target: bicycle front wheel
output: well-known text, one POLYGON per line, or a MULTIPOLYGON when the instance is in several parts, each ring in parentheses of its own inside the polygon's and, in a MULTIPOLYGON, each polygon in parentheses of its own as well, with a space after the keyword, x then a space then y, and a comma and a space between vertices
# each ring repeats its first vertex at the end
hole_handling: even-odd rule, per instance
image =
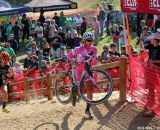
POLYGON ((80 95, 85 102, 92 104, 99 104, 104 102, 105 101, 111 96, 113 88, 113 83, 112 79, 110 75, 104 71, 100 70, 92 70, 93 76, 94 77, 89 76, 88 72, 87 74, 86 72, 82 77, 80 81, 79 89, 80 95), (90 87, 86 85, 89 83, 91 83, 94 85, 90 88, 87 87, 90 87), (87 97, 92 97, 92 99, 90 99, 87 97), (89 89, 92 91, 88 92, 88 90, 89 89), (91 94, 91 96, 87 96, 89 95, 91 94))
POLYGON ((67 73, 63 73, 59 75, 56 80, 55 85, 55 94, 59 102, 63 104, 67 104, 71 102, 70 101, 72 100, 72 89, 73 85, 72 81, 70 77, 67 73))

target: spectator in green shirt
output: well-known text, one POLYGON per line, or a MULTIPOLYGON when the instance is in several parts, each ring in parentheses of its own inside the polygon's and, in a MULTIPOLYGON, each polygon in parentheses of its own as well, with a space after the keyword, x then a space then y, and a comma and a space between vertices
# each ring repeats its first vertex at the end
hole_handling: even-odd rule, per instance
POLYGON ((64 33, 65 31, 66 33, 66 28, 67 18, 68 17, 64 16, 63 10, 60 14, 59 21, 59 26, 62 27, 64 33))
POLYGON ((6 31, 7 39, 9 39, 11 34, 12 34, 12 22, 9 22, 9 24, 7 28, 6 27, 6 31))
POLYGON ((10 56, 12 60, 11 65, 12 67, 13 65, 13 64, 16 60, 16 56, 14 51, 11 47, 10 43, 8 41, 6 44, 6 51, 10 56))

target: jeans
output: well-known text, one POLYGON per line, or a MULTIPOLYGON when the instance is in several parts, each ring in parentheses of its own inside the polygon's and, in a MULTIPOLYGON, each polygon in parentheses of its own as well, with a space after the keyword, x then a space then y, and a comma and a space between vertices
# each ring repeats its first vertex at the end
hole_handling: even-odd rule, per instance
POLYGON ((104 20, 99 20, 100 30, 100 35, 103 36, 104 32, 104 20))
POLYGON ((110 24, 108 20, 105 21, 106 31, 107 35, 110 36, 110 27, 109 26, 110 24))

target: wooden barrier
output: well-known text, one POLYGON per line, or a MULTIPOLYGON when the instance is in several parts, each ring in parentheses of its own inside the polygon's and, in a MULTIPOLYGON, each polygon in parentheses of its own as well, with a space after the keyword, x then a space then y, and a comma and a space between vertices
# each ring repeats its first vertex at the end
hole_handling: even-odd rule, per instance
MULTIPOLYGON (((53 98, 54 90, 54 86, 52 86, 53 79, 54 79, 58 76, 56 75, 52 75, 49 73, 48 72, 47 76, 34 79, 32 79, 24 78, 24 81, 11 84, 14 86, 21 85, 23 84, 25 88, 25 90, 24 92, 20 92, 10 93, 9 96, 24 95, 27 102, 29 100, 30 94, 46 92, 48 93, 48 100, 52 100, 53 98), (42 81, 46 80, 47 82, 47 86, 48 87, 35 90, 29 90, 29 84, 34 82, 37 81, 42 81)), ((111 63, 107 63, 100 65, 95 66, 95 69, 107 70, 108 69, 118 68, 120 69, 120 73, 119 78, 113 78, 113 82, 114 84, 118 84, 119 82, 120 88, 120 101, 123 102, 126 100, 126 82, 127 66, 127 58, 122 57, 121 56, 120 61, 113 62, 111 63)), ((97 84, 101 84, 107 81, 98 81, 97 84)))

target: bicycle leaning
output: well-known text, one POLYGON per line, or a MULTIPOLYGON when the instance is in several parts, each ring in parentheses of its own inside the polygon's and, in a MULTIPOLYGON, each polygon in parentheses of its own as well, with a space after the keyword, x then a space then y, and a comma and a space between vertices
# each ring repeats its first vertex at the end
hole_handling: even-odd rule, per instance
MULTIPOLYGON (((102 103, 108 99, 111 96, 113 88, 113 82, 111 76, 107 72, 97 69, 92 68, 91 63, 91 59, 93 59, 93 55, 91 53, 90 57, 89 55, 85 57, 85 61, 82 63, 75 64, 73 63, 68 63, 68 68, 67 72, 64 72, 58 75, 57 79, 56 77, 55 88, 55 94, 59 102, 63 104, 67 104, 71 102, 72 100, 72 105, 74 106, 76 105, 76 101, 79 96, 87 103, 92 104, 98 104, 102 103), (87 98, 87 95, 85 85, 86 80, 88 80, 88 79, 93 81, 95 84, 95 85, 92 89, 92 100, 87 98), (85 72, 83 73, 79 82, 76 79, 76 74, 75 69, 79 64, 84 64, 85 68, 85 72)), ((63 62, 66 57, 64 58, 59 59, 59 62, 63 62)))

